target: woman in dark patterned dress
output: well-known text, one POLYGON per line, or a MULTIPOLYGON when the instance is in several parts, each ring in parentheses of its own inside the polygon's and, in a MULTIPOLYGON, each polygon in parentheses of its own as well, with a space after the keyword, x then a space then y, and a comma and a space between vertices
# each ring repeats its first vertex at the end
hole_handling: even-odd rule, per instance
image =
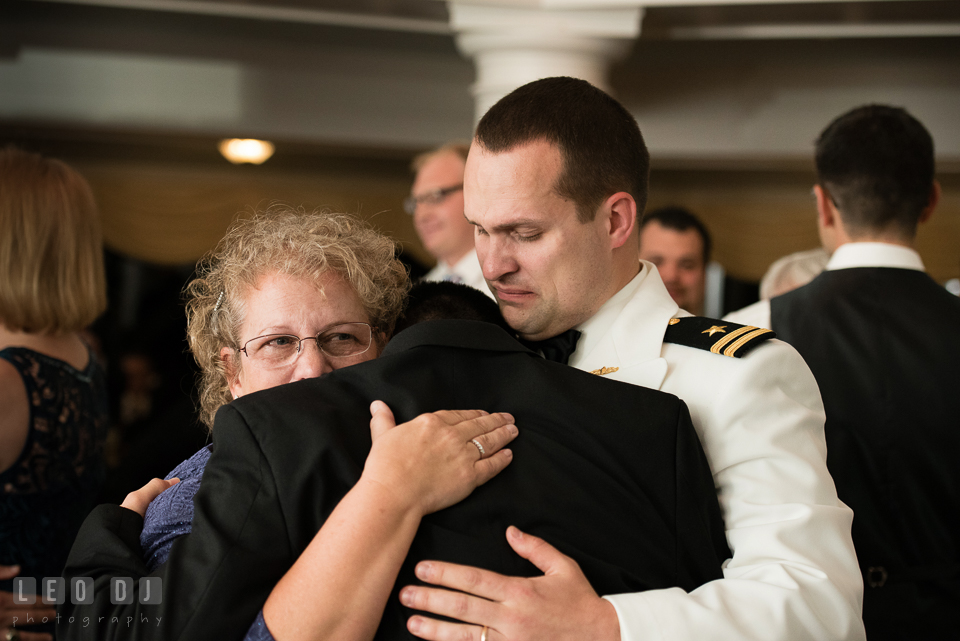
MULTIPOLYGON (((103 478, 102 452, 107 424, 107 406, 103 371, 78 333, 107 308, 100 224, 90 187, 82 177, 64 163, 10 148, 0 150, 0 566, 8 566, 0 576, 35 577, 39 591, 42 578, 60 576, 75 535, 91 507, 103 478)), ((49 637, 21 630, 25 616, 12 628, 13 617, 32 612, 37 624, 53 610, 37 602, 36 606, 13 606, 10 597, 12 579, 0 581, 0 639, 29 641, 49 637)))

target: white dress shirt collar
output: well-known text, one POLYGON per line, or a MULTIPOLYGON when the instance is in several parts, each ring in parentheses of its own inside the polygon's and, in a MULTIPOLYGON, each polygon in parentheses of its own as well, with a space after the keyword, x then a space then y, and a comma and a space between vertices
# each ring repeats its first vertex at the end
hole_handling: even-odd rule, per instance
MULTIPOLYGON (((910 248, 893 244, 873 242, 854 242, 843 244, 834 251, 825 269, 829 271, 842 269, 875 267, 896 268, 924 271, 923 263, 918 253, 910 248)), ((766 299, 726 315, 723 319, 740 324, 771 328, 771 309, 770 300, 766 299)))
POLYGON ((441 280, 447 276, 456 275, 462 278, 464 273, 472 273, 474 265, 479 269, 479 264, 475 248, 471 249, 460 259, 452 265, 444 261, 438 261, 436 266, 430 271, 431 277, 429 280, 441 280))
POLYGON ((465 274, 473 275, 477 273, 481 273, 478 257, 475 249, 471 249, 455 264, 450 269, 451 272, 462 275, 465 274))
POLYGON ((835 250, 827 265, 825 270, 832 270, 869 267, 886 267, 924 271, 924 266, 918 253, 911 248, 899 245, 877 242, 852 242, 843 244, 835 250))
POLYGON ((492 298, 492 294, 484 279, 475 248, 471 249, 468 253, 452 266, 448 266, 445 262, 439 262, 430 272, 424 276, 423 281, 439 281, 450 280, 468 285, 478 289, 492 298))

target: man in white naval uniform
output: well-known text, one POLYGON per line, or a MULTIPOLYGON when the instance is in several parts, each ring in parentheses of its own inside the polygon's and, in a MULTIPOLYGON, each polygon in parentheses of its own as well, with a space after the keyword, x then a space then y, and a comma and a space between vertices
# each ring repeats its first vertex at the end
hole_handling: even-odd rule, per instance
POLYGON ((536 536, 507 537, 514 549, 544 572, 544 577, 524 579, 438 562, 424 562, 418 568, 418 578, 437 587, 407 586, 400 594, 405 605, 465 622, 458 624, 415 615, 407 624, 421 638, 493 641, 557 640, 864 639, 861 611, 863 587, 851 539, 852 511, 839 501, 826 465, 823 407, 815 380, 797 352, 762 329, 689 316, 673 302, 653 265, 638 259, 637 219, 646 202, 649 158, 636 122, 619 103, 582 80, 551 78, 524 85, 500 101, 480 120, 465 173, 466 218, 476 226, 476 246, 484 275, 495 294, 505 319, 525 340, 539 342, 546 357, 562 342, 575 347, 568 364, 608 377, 676 394, 688 404, 717 485, 732 557, 723 564, 724 577, 688 593, 676 588, 598 597, 573 562, 536 536))
POLYGON ((437 260, 437 265, 422 278, 426 281, 446 281, 465 284, 492 295, 485 282, 474 246, 473 230, 463 217, 463 171, 469 147, 461 143, 449 143, 437 149, 418 155, 411 164, 416 176, 409 196, 404 203, 405 210, 412 216, 417 233, 427 251, 437 260))

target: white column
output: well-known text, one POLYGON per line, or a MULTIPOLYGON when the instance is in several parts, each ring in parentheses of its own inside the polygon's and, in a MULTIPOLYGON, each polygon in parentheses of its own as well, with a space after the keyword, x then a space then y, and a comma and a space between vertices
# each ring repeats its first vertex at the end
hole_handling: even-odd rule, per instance
POLYGON ((630 0, 604 3, 590 0, 566 0, 559 9, 551 0, 497 0, 448 0, 451 24, 457 34, 456 41, 461 52, 475 60, 477 76, 471 90, 475 100, 475 121, 479 119, 495 102, 517 87, 537 79, 554 76, 570 76, 583 79, 608 92, 608 73, 610 62, 626 54, 639 33, 643 10, 639 5, 630 6, 630 0))

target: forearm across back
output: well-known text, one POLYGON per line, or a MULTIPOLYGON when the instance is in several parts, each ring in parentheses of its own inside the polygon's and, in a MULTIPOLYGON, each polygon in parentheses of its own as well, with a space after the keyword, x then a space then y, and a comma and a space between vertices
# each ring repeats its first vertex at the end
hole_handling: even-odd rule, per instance
POLYGON ((339 504, 305 551, 272 592, 264 608, 264 618, 270 631, 278 641, 302 641, 316 639, 337 639, 343 641, 364 641, 373 638, 395 580, 419 525, 420 515, 391 491, 376 483, 361 479, 339 504))

